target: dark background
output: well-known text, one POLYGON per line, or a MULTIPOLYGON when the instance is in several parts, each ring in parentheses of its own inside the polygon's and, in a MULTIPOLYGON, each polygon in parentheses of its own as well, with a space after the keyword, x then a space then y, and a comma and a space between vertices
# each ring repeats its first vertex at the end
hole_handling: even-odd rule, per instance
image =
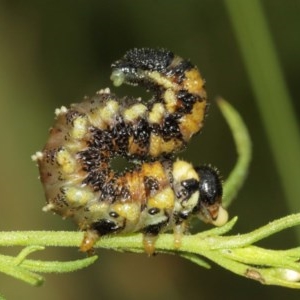
MULTIPOLYGON (((227 126, 214 101, 215 96, 221 95, 232 103, 240 112, 249 128, 253 143, 253 159, 248 179, 244 187, 230 208, 230 216, 239 215, 239 220, 234 232, 246 232, 289 213, 264 129, 255 104, 254 97, 224 3, 220 0, 150 1, 0 1, 0 164, 2 173, 0 181, 1 213, 0 230, 71 230, 75 228, 71 222, 40 211, 45 202, 41 185, 37 179, 37 170, 29 156, 42 148, 53 120, 55 108, 79 101, 85 95, 92 95, 95 91, 112 85, 109 79, 111 62, 119 58, 131 47, 165 47, 185 58, 190 58, 199 68, 206 79, 209 96, 212 103, 209 116, 202 134, 193 140, 186 151, 180 155, 196 164, 211 163, 219 168, 226 178, 236 159, 235 149, 227 126)), ((46 282, 41 288, 35 288, 0 273, 0 291, 9 299, 17 299, 21 296, 27 299, 168 299, 252 299, 256 297, 272 299, 299 299, 299 292, 278 287, 269 287, 237 276, 224 270, 213 264, 211 270, 205 270, 176 256, 159 255, 149 258, 145 255, 116 253, 112 251, 99 251, 99 260, 88 269, 65 275, 46 275, 46 282)), ((300 1, 264 1, 263 6, 286 81, 293 100, 293 107, 299 117, 299 103, 300 41, 300 1)), ((295 235, 291 230, 263 242, 264 246, 279 248, 295 247, 297 243, 295 235)), ((42 254, 43 259, 75 259, 83 256, 74 249, 49 249, 42 254)), ((120 94, 146 95, 142 90, 123 87, 114 91, 120 94)), ((16 254, 20 249, 11 249, 10 253, 16 254)), ((300 180, 295 177, 295 185, 300 180)))

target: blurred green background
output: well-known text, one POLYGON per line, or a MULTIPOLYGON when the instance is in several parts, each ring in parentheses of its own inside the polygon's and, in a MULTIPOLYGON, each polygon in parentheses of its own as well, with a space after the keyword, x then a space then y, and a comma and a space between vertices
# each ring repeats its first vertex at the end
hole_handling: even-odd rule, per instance
MULTIPOLYGON (((295 188, 293 203, 287 200, 280 173, 276 163, 255 97, 225 3, 221 0, 149 1, 91 1, 0 1, 0 162, 2 173, 0 181, 1 213, 0 230, 71 230, 75 228, 71 222, 41 211, 45 201, 41 185, 37 178, 37 170, 29 156, 42 148, 47 138, 47 131, 53 122, 54 108, 80 101, 84 95, 91 95, 99 89, 112 85, 109 79, 111 62, 121 57, 125 51, 133 47, 165 47, 185 58, 190 58, 200 69, 206 79, 211 105, 209 116, 202 134, 193 140, 186 151, 179 155, 196 164, 211 163, 218 167, 226 179, 237 157, 229 130, 214 101, 215 96, 221 95, 232 103, 240 112, 248 126, 253 142, 253 159, 248 179, 243 189, 230 208, 230 216, 239 215, 239 220, 234 232, 247 232, 270 221, 300 209, 299 177, 293 175, 289 180, 295 188)), ((194 299, 252 299, 256 297, 272 299, 299 299, 299 292, 282 288, 263 286, 256 282, 238 277, 214 265, 211 270, 206 270, 175 256, 160 255, 149 258, 145 255, 123 254, 107 251, 99 251, 100 259, 92 267, 72 274, 60 275, 46 275, 46 283, 41 288, 35 288, 0 273, 0 291, 9 299, 71 299, 194 299)), ((279 1, 265 0, 261 2, 274 44, 292 101, 292 109, 298 119, 300 110, 299 100, 300 46, 300 1, 279 1)), ((296 233, 291 230, 264 241, 262 245, 278 249, 298 246, 296 233)), ((73 259, 83 256, 75 249, 50 249, 38 256, 46 259, 73 259)), ((142 90, 124 87, 113 90, 119 94, 146 95, 142 90)), ((290 121, 276 118, 275 126, 279 128, 290 121)), ((298 166, 299 155, 291 158, 298 166)), ((17 253, 20 249, 10 249, 10 253, 17 253)), ((294 140, 296 136, 289 136, 289 130, 285 135, 294 140)))

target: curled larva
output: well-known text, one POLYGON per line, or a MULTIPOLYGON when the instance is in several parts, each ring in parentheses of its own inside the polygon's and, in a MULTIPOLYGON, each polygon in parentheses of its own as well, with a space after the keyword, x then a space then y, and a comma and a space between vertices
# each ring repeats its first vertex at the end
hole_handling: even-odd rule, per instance
POLYGON ((197 68, 187 60, 181 58, 166 50, 142 48, 128 51, 123 58, 112 64, 112 73, 111 78, 116 86, 123 84, 140 85, 153 92, 153 97, 145 103, 131 97, 119 98, 108 89, 101 90, 93 97, 84 99, 82 103, 72 104, 70 108, 62 107, 55 111, 56 118, 43 151, 36 153, 32 158, 37 162, 47 201, 44 210, 54 212, 65 218, 72 218, 85 233, 81 246, 81 251, 89 251, 100 236, 116 233, 143 232, 145 251, 150 254, 155 251, 155 241, 160 232, 173 229, 175 246, 180 247, 180 239, 186 228, 191 217, 196 216, 208 223, 219 226, 227 222, 227 211, 221 206, 222 194, 222 185, 217 171, 210 166, 193 167, 189 162, 173 159, 173 153, 185 147, 190 138, 201 130, 206 112, 207 103, 203 80, 197 68), (113 170, 111 166, 111 159, 118 156, 123 157, 133 162, 134 168, 120 173, 113 170))

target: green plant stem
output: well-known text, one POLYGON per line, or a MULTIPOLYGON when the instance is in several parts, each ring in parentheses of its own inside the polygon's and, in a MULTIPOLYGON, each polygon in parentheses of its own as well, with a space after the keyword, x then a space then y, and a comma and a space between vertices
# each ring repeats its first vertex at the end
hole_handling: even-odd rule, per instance
POLYGON ((22 268, 31 272, 48 273, 65 273, 75 271, 88 266, 96 261, 98 257, 96 255, 94 256, 76 260, 64 262, 60 261, 45 261, 25 259, 25 256, 20 264, 16 264, 15 258, 7 255, 0 255, 0 264, 2 263, 9 264, 17 266, 21 266, 22 268))
MULTIPOLYGON (((205 232, 201 232, 195 235, 183 235, 180 251, 184 252, 199 253, 199 250, 237 248, 244 247, 285 229, 295 226, 300 225, 300 213, 276 220, 249 233, 232 236, 221 236, 213 235, 213 229, 205 232), (195 236, 202 242, 195 245, 195 236)), ((36 245, 48 247, 48 246, 63 247, 79 247, 83 237, 83 232, 55 231, 21 231, 19 232, 0 232, 0 246, 25 246, 36 245)), ((144 252, 142 233, 133 233, 135 234, 115 235, 107 237, 102 237, 95 247, 117 250, 121 251, 135 249, 144 252)), ((174 238, 173 234, 161 234, 156 243, 156 249, 159 251, 174 251, 174 238)), ((231 226, 227 227, 228 231, 231 226)))
POLYGON ((229 126, 233 135, 238 156, 237 161, 234 167, 229 176, 224 184, 224 196, 223 203, 224 207, 229 207, 229 206, 243 185, 244 182, 248 173, 249 165, 251 160, 252 148, 250 136, 248 131, 242 119, 236 110, 226 101, 221 98, 217 99, 219 107, 229 126))
MULTIPOLYGON (((300 195, 299 185, 295 184, 295 180, 300 177, 300 139, 299 130, 296 117, 292 106, 290 97, 276 53, 274 45, 263 12, 261 1, 257 0, 246 1, 234 0, 226 0, 225 2, 241 52, 256 98, 257 103, 262 119, 276 163, 285 195, 291 211, 299 211, 300 207, 298 199, 300 195)), ((298 232, 300 238, 300 229, 298 232)))
MULTIPOLYGON (((42 276, 36 273, 64 273, 73 271, 81 269, 90 265, 95 262, 98 256, 94 256, 82 259, 67 262, 55 261, 45 261, 33 260, 27 259, 27 256, 36 251, 40 250, 44 250, 44 246, 35 246, 41 242, 37 241, 33 242, 34 238, 33 236, 27 240, 28 244, 24 244, 25 248, 15 257, 0 254, 0 271, 15 278, 19 279, 34 286, 38 286, 42 284, 44 280, 42 276)), ((35 232, 31 232, 26 235, 30 236, 35 234, 35 232)), ((37 237, 41 237, 38 234, 37 237)))
MULTIPOLYGON (((210 266, 201 258, 204 257, 239 275, 254 279, 266 284, 274 284, 292 288, 300 288, 300 267, 299 263, 300 253, 300 247, 286 250, 270 250, 251 245, 252 244, 273 234, 290 227, 300 225, 300 214, 295 214, 274 221, 249 233, 232 236, 219 236, 229 231, 236 222, 236 217, 223 227, 212 229, 192 235, 183 235, 179 250, 174 246, 174 234, 161 234, 156 243, 156 252, 177 254, 201 266, 208 268, 210 266), (288 277, 289 272, 294 272, 299 279, 295 280, 288 277)), ((0 246, 28 246, 33 247, 21 252, 17 258, 12 258, 4 255, 0 255, 0 268, 3 272, 32 284, 38 284, 43 280, 40 276, 31 272, 59 272, 63 264, 68 265, 65 271, 77 270, 76 262, 45 262, 26 259, 26 254, 30 254, 34 249, 39 250, 44 246, 78 247, 83 237, 83 233, 77 232, 59 232, 29 231, 27 232, 0 232, 0 246), (38 244, 39 247, 33 246, 38 244)), ((137 232, 136 234, 118 235, 101 238, 94 248, 110 249, 118 251, 144 252, 143 235, 137 232)), ((84 260, 90 259, 91 264, 96 258, 92 257, 84 260)), ((83 259, 77 262, 83 264, 83 259)))
POLYGON ((42 276, 12 264, 8 261, 7 262, 6 257, 1 256, 0 259, 0 266, 1 272, 2 272, 15 278, 19 279, 32 285, 38 286, 42 284, 43 280, 42 276))

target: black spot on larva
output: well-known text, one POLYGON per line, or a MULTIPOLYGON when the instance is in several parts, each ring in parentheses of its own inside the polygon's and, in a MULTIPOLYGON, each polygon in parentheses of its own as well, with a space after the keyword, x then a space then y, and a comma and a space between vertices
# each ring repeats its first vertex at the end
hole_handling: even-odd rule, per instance
POLYGON ((169 140, 173 138, 181 139, 182 137, 182 135, 178 124, 179 120, 177 116, 175 115, 168 115, 164 120, 163 124, 162 124, 160 132, 164 140, 168 141, 169 140))
POLYGON ((183 210, 179 212, 174 214, 173 216, 175 224, 178 225, 187 220, 188 220, 192 213, 192 212, 187 210, 183 210))
POLYGON ((122 59, 112 64, 112 68, 119 68, 125 71, 136 70, 138 69, 154 71, 162 71, 166 69, 171 63, 175 55, 170 51, 163 49, 137 48, 128 51, 122 59))
POLYGON ((97 150, 113 151, 114 147, 113 146, 112 132, 111 134, 110 130, 102 130, 98 128, 94 127, 90 127, 91 139, 89 142, 89 146, 92 147, 99 149, 97 150))
POLYGON ((179 215, 178 215, 181 220, 187 220, 191 214, 191 212, 190 211, 186 211, 184 210, 180 212, 179 215))
POLYGON ((105 219, 100 219, 99 221, 92 224, 91 227, 93 229, 97 231, 99 235, 100 236, 101 236, 113 233, 118 231, 123 228, 121 227, 120 227, 113 221, 105 219))
POLYGON ((118 194, 118 185, 117 187, 114 180, 107 182, 101 187, 101 190, 100 201, 104 201, 112 203, 114 202, 118 194))
POLYGON ((160 212, 160 209, 156 207, 152 207, 154 208, 150 208, 148 211, 148 212, 150 215, 154 215, 160 212))
POLYGON ((116 123, 112 129, 111 132, 110 138, 114 140, 117 147, 114 147, 118 149, 116 149, 116 153, 120 155, 124 155, 127 153, 129 136, 130 136, 132 130, 129 125, 125 123, 123 119, 120 117, 118 117, 116 123))
POLYGON ((187 191, 190 195, 196 191, 198 190, 199 186, 199 181, 198 181, 195 179, 187 179, 189 180, 185 180, 181 182, 181 184, 187 191))
POLYGON ((128 200, 130 197, 131 196, 130 191, 126 186, 122 186, 119 197, 124 201, 128 200))
POLYGON ((114 211, 110 211, 112 212, 109 212, 109 216, 113 218, 118 218, 119 216, 120 215, 116 212, 114 211))
POLYGON ((200 97, 197 95, 192 94, 190 93, 186 90, 180 90, 177 95, 177 98, 181 101, 182 107, 179 111, 181 113, 186 114, 190 113, 194 105, 197 101, 201 101, 200 97))
POLYGON ((151 132, 151 129, 148 122, 143 118, 138 120, 136 125, 133 126, 133 135, 134 141, 142 147, 145 148, 149 145, 149 141, 151 132))
POLYGON ((146 196, 148 196, 152 194, 158 190, 160 185, 159 184, 158 180, 156 178, 148 176, 145 176, 144 179, 144 184, 145 188, 146 196))
POLYGON ((66 120, 66 123, 69 124, 73 125, 73 123, 76 118, 80 116, 84 116, 84 114, 83 113, 79 113, 79 112, 73 109, 69 109, 66 114, 65 116, 66 120))
POLYGON ((166 225, 168 221, 168 218, 167 220, 159 223, 149 225, 144 228, 143 231, 146 235, 151 235, 155 236, 159 234, 161 231, 166 225))
POLYGON ((89 172, 86 177, 82 182, 82 184, 86 185, 90 185, 93 189, 95 191, 99 191, 103 186, 107 179, 109 171, 104 169, 104 167, 103 166, 101 170, 97 170, 99 169, 89 171, 89 172))
POLYGON ((171 76, 175 76, 176 78, 176 82, 179 84, 183 82, 185 78, 185 72, 194 68, 194 65, 188 60, 182 60, 181 62, 174 67, 169 69, 166 74, 166 75, 171 76))
POLYGON ((81 151, 77 153, 78 159, 82 160, 81 161, 82 169, 87 172, 95 171, 99 169, 101 165, 106 168, 106 164, 105 166, 104 163, 108 163, 109 159, 106 152, 102 151, 98 148, 94 146, 92 146, 87 149, 83 151, 81 151))

